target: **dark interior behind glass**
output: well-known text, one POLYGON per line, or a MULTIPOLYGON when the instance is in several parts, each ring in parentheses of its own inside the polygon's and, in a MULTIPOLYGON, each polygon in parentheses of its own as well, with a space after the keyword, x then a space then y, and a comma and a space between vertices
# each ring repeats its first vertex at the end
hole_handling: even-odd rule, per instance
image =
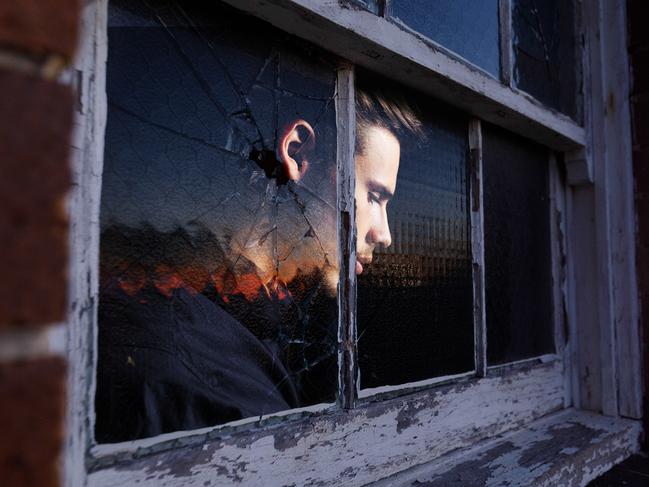
POLYGON ((550 226, 548 149, 493 127, 483 125, 484 157, 483 169, 484 185, 484 223, 487 345, 488 363, 494 365, 554 352, 553 331, 552 277, 550 242, 550 226))
POLYGON ((578 91, 581 67, 578 62, 577 47, 579 43, 576 26, 576 8, 574 0, 512 0, 512 17, 514 60, 514 81, 516 86, 529 93, 544 104, 563 112, 577 121, 581 120, 578 91))

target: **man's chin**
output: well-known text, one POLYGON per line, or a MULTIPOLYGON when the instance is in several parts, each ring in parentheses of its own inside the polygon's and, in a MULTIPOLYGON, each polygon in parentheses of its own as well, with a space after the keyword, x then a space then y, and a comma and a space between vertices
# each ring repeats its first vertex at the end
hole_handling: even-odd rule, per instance
POLYGON ((356 262, 355 268, 357 276, 363 272, 363 266, 357 259, 356 262))

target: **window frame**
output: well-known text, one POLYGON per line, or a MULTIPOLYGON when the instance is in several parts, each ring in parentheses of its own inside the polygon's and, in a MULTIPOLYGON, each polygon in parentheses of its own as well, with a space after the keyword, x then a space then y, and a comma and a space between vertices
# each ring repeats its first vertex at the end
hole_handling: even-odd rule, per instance
MULTIPOLYGON (((305 483, 310 480, 362 484, 434 459, 451 450, 466 448, 481 440, 505 432, 572 405, 612 413, 626 408, 628 417, 639 417, 638 380, 626 374, 622 379, 634 391, 626 406, 612 408, 603 398, 601 407, 582 393, 589 385, 583 375, 583 368, 594 364, 603 372, 634 340, 632 325, 638 309, 632 303, 623 324, 611 324, 610 313, 595 323, 576 309, 576 299, 603 292, 597 285, 575 285, 601 248, 589 249, 580 261, 580 229, 588 215, 599 215, 598 197, 610 203, 609 195, 598 195, 589 182, 607 167, 606 152, 593 134, 599 129, 609 142, 614 135, 590 104, 597 106, 597 93, 585 92, 585 126, 547 108, 525 94, 504 84, 387 20, 342 2, 320 2, 316 0, 224 0, 238 8, 261 18, 290 33, 319 44, 342 58, 338 72, 336 105, 339 134, 339 235, 341 262, 339 302, 340 342, 339 356, 341 396, 337 404, 314 406, 223 425, 112 445, 96 445, 93 441, 98 277, 99 207, 106 112, 105 65, 107 54, 107 0, 95 0, 84 7, 81 42, 71 79, 80 94, 72 146, 75 187, 70 200, 71 229, 70 322, 68 345, 70 352, 68 435, 64 474, 70 485, 108 485, 137 481, 159 485, 183 484, 189 474, 195 482, 217 478, 254 483, 281 472, 285 483, 305 483), (382 72, 390 71, 393 78, 468 111, 474 116, 468 132, 472 156, 471 187, 471 225, 473 265, 480 270, 474 280, 474 309, 477 349, 476 371, 359 394, 355 356, 354 189, 354 69, 352 63, 382 72), (543 144, 564 154, 568 180, 562 180, 555 154, 550 159, 550 212, 556 353, 499 366, 487 367, 485 355, 484 266, 482 232, 481 118, 543 144), (603 340, 620 326, 624 343, 603 340), (601 358, 588 356, 596 345, 611 348, 601 358), (594 331, 600 331, 597 345, 587 336, 594 331), (332 44, 322 33, 340 34, 332 44), (350 452, 342 459, 334 452, 350 452)), ((584 66, 604 70, 606 63, 592 27, 601 25, 601 11, 610 8, 595 0, 585 0, 583 9, 595 6, 597 14, 586 15, 584 66)), ((629 182, 617 182, 612 194, 628 227, 629 209, 623 193, 629 182)), ((585 69, 585 85, 597 92, 604 85, 590 69, 585 69)), ((605 238, 612 230, 608 221, 587 233, 600 232, 610 254, 610 243, 605 238)), ((611 394, 603 376, 599 393, 610 400, 611 394)), ((614 140, 618 153, 623 152, 626 133, 614 140)), ((639 358, 627 358, 631 372, 639 369, 639 358)), ((607 269, 621 279, 620 271, 609 260, 607 269)), ((634 281, 624 287, 633 292, 634 281)), ((619 35, 614 26, 611 39, 619 35)))

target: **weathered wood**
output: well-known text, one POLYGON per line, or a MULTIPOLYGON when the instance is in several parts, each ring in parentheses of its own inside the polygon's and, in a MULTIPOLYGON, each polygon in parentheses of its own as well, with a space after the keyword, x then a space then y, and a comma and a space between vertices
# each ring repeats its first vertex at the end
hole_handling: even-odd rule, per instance
MULTIPOLYGON (((443 387, 385 401, 368 403, 354 410, 340 410, 281 425, 254 428, 247 431, 219 436, 218 428, 203 436, 171 439, 152 447, 140 448, 138 442, 120 445, 124 451, 97 458, 91 462, 92 472, 89 476, 89 486, 115 486, 138 482, 142 485, 168 486, 175 485, 204 485, 208 481, 215 485, 236 480, 244 485, 267 485, 271 478, 274 485, 362 485, 437 457, 458 448, 465 448, 477 442, 528 423, 563 406, 563 389, 562 366, 559 361, 488 378, 443 387)), ((101 454, 101 447, 94 452, 101 454)))
POLYGON ((81 40, 74 64, 77 83, 78 102, 73 131, 71 160, 73 183, 69 201, 70 221, 70 277, 67 345, 68 355, 68 411, 66 423, 66 436, 63 467, 63 485, 79 487, 85 485, 87 472, 85 462, 94 427, 94 398, 97 298, 98 288, 99 236, 99 214, 107 104, 105 86, 105 65, 107 57, 107 0, 97 0, 85 3, 83 10, 81 40))
POLYGON ((577 304, 588 303, 576 314, 579 345, 578 361, 584 390, 580 393, 580 406, 613 415, 620 413, 632 417, 639 417, 641 397, 637 289, 634 259, 634 217, 632 197, 632 178, 628 97, 628 76, 624 52, 625 34, 624 1, 604 2, 598 0, 586 0, 583 9, 586 31, 586 49, 589 62, 586 74, 586 90, 585 120, 589 138, 588 156, 592 157, 594 184, 593 191, 575 190, 573 201, 574 223, 571 233, 579 243, 573 246, 576 256, 577 304), (588 225, 589 240, 582 238, 588 225))
POLYGON ((570 299, 569 316, 573 362, 576 375, 574 383, 577 387, 573 392, 574 405, 579 408, 602 412, 602 393, 600 347, 599 322, 597 301, 598 288, 597 257, 593 243, 595 239, 594 206, 594 189, 590 187, 576 187, 571 194, 569 212, 569 249, 568 260, 570 269, 569 292, 570 299))
POLYGON ((555 154, 550 152, 549 163, 549 189, 550 199, 549 210, 552 271, 553 309, 554 329, 554 339, 556 354, 562 358, 564 365, 564 407, 572 406, 572 371, 571 352, 568 340, 569 335, 567 319, 568 315, 568 301, 567 282, 568 278, 567 261, 567 236, 566 231, 567 221, 565 183, 561 177, 555 154))
POLYGON ((454 383, 467 380, 476 376, 475 371, 470 371, 465 373, 453 374, 441 376, 423 380, 394 385, 388 385, 371 388, 359 389, 359 399, 372 398, 372 400, 378 400, 382 398, 406 394, 419 391, 432 386, 437 386, 454 383))
POLYGON ((445 52, 444 48, 425 38, 400 27, 396 23, 368 12, 345 1, 295 0, 224 0, 235 7, 259 17, 284 30, 304 38, 340 55, 359 65, 369 68, 450 103, 481 119, 486 120, 558 150, 571 150, 583 147, 586 141, 585 130, 568 117, 549 109, 528 95, 506 86, 474 66, 445 52))
POLYGON ((567 177, 567 181, 570 185, 593 184, 593 177, 592 158, 585 149, 578 149, 578 150, 567 152, 564 157, 564 162, 566 169, 567 177))
POLYGON ((588 143, 585 155, 592 160, 595 186, 575 186, 569 198, 569 249, 571 312, 570 316, 572 336, 576 338, 573 342, 574 357, 573 364, 578 370, 577 381, 578 391, 574 391, 575 407, 597 411, 606 411, 610 414, 615 414, 617 409, 612 406, 613 393, 607 393, 608 400, 604 400, 604 390, 611 390, 610 354, 601 355, 602 341, 609 342, 611 337, 602 336, 602 330, 610 320, 608 315, 607 296, 602 292, 608 289, 607 280, 608 268, 600 269, 601 255, 601 238, 606 236, 605 228, 607 221, 601 217, 607 214, 596 210, 596 205, 601 207, 602 191, 601 161, 605 151, 601 134, 602 116, 598 116, 599 107, 591 100, 601 92, 601 64, 599 60, 599 27, 601 19, 599 13, 599 0, 586 0, 582 5, 584 24, 585 53, 584 74, 584 96, 588 101, 584 106, 584 120, 588 133, 588 143), (608 380, 603 381, 603 370, 608 370, 608 380))
POLYGON ((343 407, 350 408, 354 406, 358 392, 358 381, 356 315, 356 274, 355 270, 356 254, 355 193, 355 102, 354 69, 351 64, 345 63, 338 68, 335 100, 336 106, 338 189, 337 195, 338 207, 339 275, 338 294, 339 316, 339 365, 340 371, 339 380, 340 402, 343 407))
POLYGON ((629 100, 630 83, 629 76, 629 65, 626 47, 626 2, 621 0, 602 2, 601 49, 603 76, 602 94, 592 101, 604 112, 604 120, 607 208, 609 215, 608 231, 611 296, 612 300, 611 321, 615 342, 613 353, 617 360, 615 369, 617 385, 618 414, 634 418, 642 418, 641 355, 640 346, 638 290, 635 263, 635 217, 634 204, 631 123, 629 100))
POLYGON ((473 305, 475 356, 475 364, 476 374, 482 378, 487 374, 487 337, 486 320, 484 242, 483 187, 483 156, 481 123, 479 119, 472 119, 469 123, 470 176, 471 233, 473 292, 473 305))
POLYGON ((507 86, 512 86, 513 80, 513 70, 514 66, 512 26, 512 7, 511 0, 499 0, 500 56, 500 63, 501 81, 507 86))
POLYGON ((610 214, 608 210, 606 145, 604 117, 593 115, 599 113, 604 113, 604 67, 601 51, 602 47, 601 28, 605 20, 602 16, 602 2, 598 0, 587 0, 583 6, 589 11, 591 31, 588 36, 591 82, 591 103, 588 129, 592 137, 594 188, 595 250, 597 254, 596 267, 597 275, 596 282, 597 288, 598 330, 599 344, 601 409, 605 414, 618 415, 615 349, 615 338, 613 319, 613 305, 610 245, 610 214))
POLYGON ((489 441, 468 451, 453 454, 427 465, 423 465, 376 483, 377 487, 423 485, 434 487, 450 487, 543 486, 584 486, 614 465, 638 451, 641 426, 637 421, 618 419, 572 410, 567 410, 542 419, 504 437, 489 441))

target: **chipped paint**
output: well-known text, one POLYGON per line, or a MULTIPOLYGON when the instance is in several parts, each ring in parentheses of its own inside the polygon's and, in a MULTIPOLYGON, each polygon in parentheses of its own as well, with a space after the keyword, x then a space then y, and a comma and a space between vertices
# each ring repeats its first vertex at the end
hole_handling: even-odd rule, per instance
POLYGON ((633 421, 604 417, 590 413, 567 410, 542 419, 500 439, 492 440, 471 450, 450 455, 430 464, 412 469, 379 482, 378 487, 390 486, 471 487, 517 485, 554 486, 584 486, 596 476, 633 453, 639 448, 640 423, 633 421))
MULTIPOLYGON (((316 484, 316 479, 324 485, 361 485, 436 458, 452 450, 466 448, 480 441, 505 432, 561 408, 563 404, 563 368, 560 361, 504 371, 501 375, 459 384, 449 385, 381 401, 365 401, 352 410, 338 409, 263 427, 225 434, 210 441, 208 434, 181 448, 170 439, 166 446, 137 448, 137 442, 129 449, 95 460, 90 477, 90 486, 117 486, 138 481, 144 485, 168 486, 183 485, 200 485, 217 477, 247 485, 259 485, 274 477, 278 484, 316 484)), ((219 434, 216 428, 211 436, 219 434)))

